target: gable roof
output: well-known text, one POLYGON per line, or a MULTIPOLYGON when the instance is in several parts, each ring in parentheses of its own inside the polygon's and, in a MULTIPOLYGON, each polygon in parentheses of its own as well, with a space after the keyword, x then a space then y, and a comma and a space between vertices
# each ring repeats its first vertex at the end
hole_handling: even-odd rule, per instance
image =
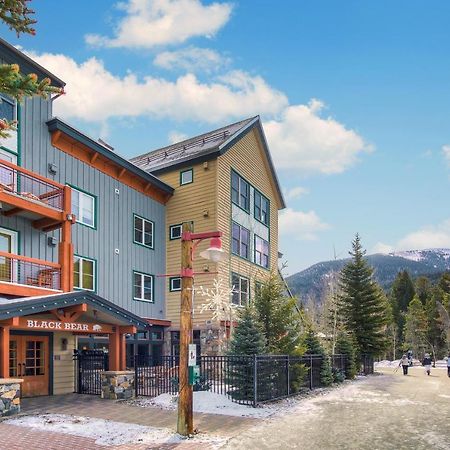
POLYGON ((44 296, 9 299, 2 298, 0 301, 0 320, 44 312, 53 309, 62 308, 78 304, 85 303, 106 314, 115 317, 115 319, 126 325, 133 325, 140 329, 145 330, 148 326, 148 322, 136 315, 97 295, 97 294, 87 291, 74 291, 69 293, 53 294, 44 296))
POLYGON ((66 83, 19 50, 0 37, 0 59, 3 59, 6 64, 19 64, 21 73, 25 74, 36 73, 40 79, 47 77, 52 81, 52 85, 62 88, 64 87, 66 83))
POLYGON ((223 154, 229 149, 240 139, 253 129, 258 129, 264 151, 277 192, 282 210, 286 205, 280 186, 279 181, 273 163, 259 116, 255 116, 211 131, 168 146, 151 151, 139 156, 130 159, 131 162, 140 168, 156 175, 170 171, 191 164, 198 163, 212 159, 223 154))
POLYGON ((159 179, 155 175, 143 170, 100 143, 57 117, 55 117, 46 122, 49 132, 51 133, 59 131, 103 156, 113 162, 160 189, 167 194, 172 195, 174 189, 170 186, 159 179))

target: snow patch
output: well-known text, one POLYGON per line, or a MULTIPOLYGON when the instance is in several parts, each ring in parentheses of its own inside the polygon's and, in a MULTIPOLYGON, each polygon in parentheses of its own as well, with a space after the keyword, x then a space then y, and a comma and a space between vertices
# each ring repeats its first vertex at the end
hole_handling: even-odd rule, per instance
MULTIPOLYGON (((242 405, 232 402, 227 396, 207 391, 198 391, 193 393, 193 408, 195 412, 211 414, 217 414, 242 417, 257 418, 263 418, 268 417, 274 414, 274 409, 269 407, 258 407, 254 408, 250 406, 242 405)), ((150 399, 144 398, 140 398, 128 401, 129 404, 142 407, 158 407, 165 409, 173 410, 177 408, 177 396, 166 393, 150 399)))
MULTIPOLYGON (((43 414, 41 415, 34 415, 24 416, 6 420, 4 423, 17 426, 35 428, 44 431, 60 432, 67 434, 95 439, 95 444, 109 446, 113 445, 134 444, 173 444, 181 442, 186 439, 166 428, 157 428, 128 423, 124 423, 88 417, 59 414, 43 414)), ((195 442, 206 442, 219 444, 225 442, 225 438, 200 436, 199 435, 192 438, 195 442)))

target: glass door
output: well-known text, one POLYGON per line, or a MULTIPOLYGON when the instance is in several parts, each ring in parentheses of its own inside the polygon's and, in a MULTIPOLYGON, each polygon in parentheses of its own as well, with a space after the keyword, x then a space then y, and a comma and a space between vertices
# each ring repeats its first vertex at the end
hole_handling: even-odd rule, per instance
MULTIPOLYGON (((10 230, 0 228, 0 251, 13 254, 18 254, 17 237, 17 232, 10 230)), ((13 260, 4 256, 0 256, 0 281, 11 282, 17 282, 17 268, 13 260)))

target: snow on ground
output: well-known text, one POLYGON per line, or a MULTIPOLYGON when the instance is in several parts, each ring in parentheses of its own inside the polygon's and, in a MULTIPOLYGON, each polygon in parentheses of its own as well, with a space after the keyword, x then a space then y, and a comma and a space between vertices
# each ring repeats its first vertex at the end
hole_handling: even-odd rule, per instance
MULTIPOLYGON (((260 407, 254 408, 251 406, 241 405, 231 401, 227 396, 207 391, 197 391, 193 393, 194 395, 193 408, 195 412, 226 415, 242 417, 263 418, 274 414, 274 408, 266 407, 260 407)), ((153 398, 140 398, 128 401, 129 404, 142 407, 159 407, 163 409, 177 409, 177 396, 166 393, 153 398)))
MULTIPOLYGON (((400 359, 392 361, 386 360, 379 361, 374 363, 375 368, 395 368, 399 366, 400 362, 400 359)), ((436 368, 446 368, 447 366, 447 360, 443 359, 445 360, 437 360, 436 363, 436 368)), ((421 361, 414 359, 413 360, 413 366, 421 366, 421 361)))
MULTIPOLYGON (((95 439, 96 444, 109 446, 127 444, 152 444, 175 443, 183 442, 184 438, 168 429, 164 428, 157 428, 128 423, 124 423, 88 417, 59 414, 44 414, 40 415, 34 415, 22 416, 12 419, 8 419, 4 423, 17 426, 36 428, 42 431, 59 432, 67 434, 95 439)), ((214 436, 208 437, 202 435, 198 435, 192 438, 192 442, 222 444, 226 439, 214 436)))

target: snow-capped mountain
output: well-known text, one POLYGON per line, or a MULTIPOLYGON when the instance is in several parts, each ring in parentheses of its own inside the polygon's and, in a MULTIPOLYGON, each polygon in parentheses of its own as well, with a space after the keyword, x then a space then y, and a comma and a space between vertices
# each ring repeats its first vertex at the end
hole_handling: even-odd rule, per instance
MULTIPOLYGON (((374 269, 374 276, 383 288, 389 289, 398 272, 402 270, 407 270, 413 278, 423 275, 427 276, 434 280, 438 278, 443 272, 450 270, 450 249, 442 248, 440 249, 412 250, 395 252, 388 254, 379 254, 369 255, 366 257, 369 263, 374 269)), ((350 259, 336 260, 321 262, 291 276, 287 277, 287 281, 293 293, 298 296, 304 299, 310 298, 314 301, 321 301, 322 297, 331 278, 335 277, 341 269, 350 259)))

